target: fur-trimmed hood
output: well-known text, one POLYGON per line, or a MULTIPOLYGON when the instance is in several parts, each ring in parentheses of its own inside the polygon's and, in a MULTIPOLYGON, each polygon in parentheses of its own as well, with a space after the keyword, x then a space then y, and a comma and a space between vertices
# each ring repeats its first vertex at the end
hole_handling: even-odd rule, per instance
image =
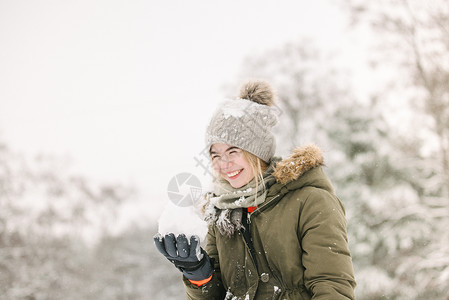
POLYGON ((286 158, 275 163, 273 168, 274 170, 272 174, 276 179, 276 183, 270 186, 266 197, 265 206, 274 198, 277 198, 276 202, 289 192, 307 187, 312 187, 332 193, 334 193, 334 188, 323 170, 324 162, 322 152, 318 146, 312 144, 299 147, 293 150, 292 154, 286 158))
POLYGON ((293 181, 297 179, 306 172, 316 167, 324 165, 323 157, 321 149, 317 146, 313 144, 295 148, 290 156, 284 159, 277 163, 274 169, 273 175, 275 176, 277 182, 284 184, 293 181))

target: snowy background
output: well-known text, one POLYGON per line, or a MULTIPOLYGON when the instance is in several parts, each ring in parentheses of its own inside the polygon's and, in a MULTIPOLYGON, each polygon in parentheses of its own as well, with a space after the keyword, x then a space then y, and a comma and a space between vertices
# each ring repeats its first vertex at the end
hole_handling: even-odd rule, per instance
POLYGON ((205 127, 216 104, 225 98, 235 96, 240 83, 248 77, 266 78, 278 91, 282 122, 277 129, 278 155, 286 156, 294 146, 314 142, 324 150, 328 173, 347 209, 349 238, 358 284, 357 299, 449 299, 449 293, 449 83, 449 6, 446 1, 384 0, 369 4, 359 1, 180 1, 22 1, 0 0, 0 293, 3 299, 185 299, 179 272, 155 251, 151 237, 158 231, 158 219, 163 232, 168 228, 203 233, 202 223, 198 221, 192 207, 181 208, 170 203, 167 191, 169 181, 177 174, 188 172, 199 178, 204 189, 209 186, 210 176, 198 162, 202 157, 205 127))

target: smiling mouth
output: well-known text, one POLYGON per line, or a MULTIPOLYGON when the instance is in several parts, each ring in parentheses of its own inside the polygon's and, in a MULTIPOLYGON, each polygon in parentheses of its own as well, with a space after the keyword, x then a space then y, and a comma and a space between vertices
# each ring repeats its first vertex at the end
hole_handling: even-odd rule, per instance
POLYGON ((232 179, 237 177, 243 170, 244 169, 242 169, 229 173, 227 173, 228 178, 232 179))

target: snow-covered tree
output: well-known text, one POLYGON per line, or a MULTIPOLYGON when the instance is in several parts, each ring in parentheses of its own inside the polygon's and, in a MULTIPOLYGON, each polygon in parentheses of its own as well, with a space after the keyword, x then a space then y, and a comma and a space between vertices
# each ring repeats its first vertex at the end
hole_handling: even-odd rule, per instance
POLYGON ((10 150, 5 144, 0 142, 0 290, 2 299, 84 299, 82 292, 88 292, 90 284, 95 281, 91 276, 90 267, 92 263, 91 246, 101 236, 109 233, 115 221, 120 204, 130 200, 133 194, 132 189, 123 186, 94 184, 84 177, 72 175, 64 162, 40 155, 35 159, 29 159, 10 150))
POLYGON ((449 197, 449 2, 444 0, 421 1, 417 0, 386 0, 369 2, 354 0, 343 2, 342 6, 353 20, 352 27, 356 30, 363 28, 365 34, 371 37, 371 49, 376 49, 371 56, 372 65, 381 70, 388 68, 394 71, 394 84, 390 85, 391 90, 383 95, 390 101, 395 101, 399 95, 410 106, 414 108, 414 118, 410 119, 407 126, 414 129, 413 134, 422 137, 424 141, 420 148, 416 149, 417 153, 424 153, 428 158, 434 157, 432 165, 435 175, 433 179, 435 184, 426 188, 435 196, 449 197))

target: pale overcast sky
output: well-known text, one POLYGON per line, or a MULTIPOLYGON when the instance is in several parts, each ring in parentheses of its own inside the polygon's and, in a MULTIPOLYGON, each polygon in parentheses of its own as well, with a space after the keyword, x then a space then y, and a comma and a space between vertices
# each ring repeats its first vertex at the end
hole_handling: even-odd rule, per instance
POLYGON ((26 1, 0 0, 0 136, 12 149, 32 155, 40 152, 71 158, 73 167, 86 176, 101 180, 136 184, 146 195, 146 203, 155 204, 167 201, 166 187, 171 177, 181 172, 202 173, 200 168, 195 168, 194 156, 202 150, 204 130, 211 113, 222 97, 220 88, 223 84, 234 81, 245 56, 260 53, 302 37, 311 38, 324 47, 336 47, 341 39, 343 23, 337 9, 325 0, 303 1, 212 1, 208 0, 190 1, 126 1, 108 0, 26 1))

